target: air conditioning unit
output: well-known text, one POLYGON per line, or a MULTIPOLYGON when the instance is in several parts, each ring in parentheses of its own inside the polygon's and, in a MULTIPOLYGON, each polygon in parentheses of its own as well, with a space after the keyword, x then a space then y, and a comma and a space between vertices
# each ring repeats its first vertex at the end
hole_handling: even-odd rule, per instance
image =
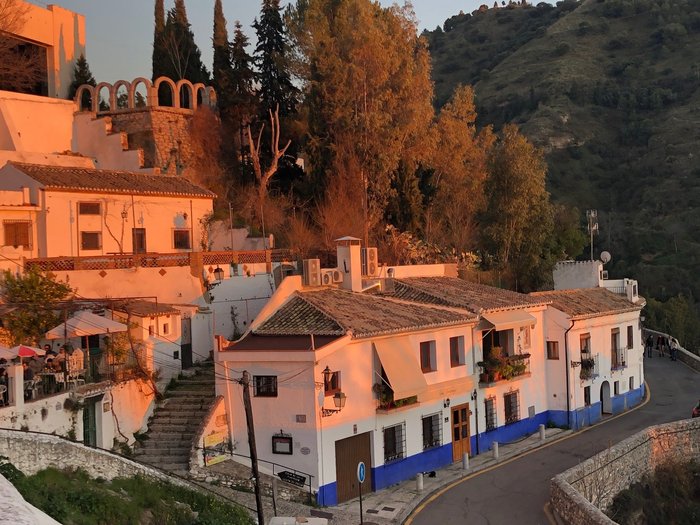
POLYGON ((332 270, 333 274, 332 281, 337 284, 343 283, 344 277, 343 279, 343 274, 338 268, 332 270))
POLYGON ((333 284, 333 270, 331 269, 322 269, 321 272, 321 281, 324 287, 333 284))
POLYGON ((361 253, 361 267, 363 276, 368 276, 373 277, 377 275, 378 271, 378 255, 377 248, 362 248, 361 253))
POLYGON ((304 286, 321 286, 321 274, 320 259, 304 259, 303 262, 303 282, 304 286))

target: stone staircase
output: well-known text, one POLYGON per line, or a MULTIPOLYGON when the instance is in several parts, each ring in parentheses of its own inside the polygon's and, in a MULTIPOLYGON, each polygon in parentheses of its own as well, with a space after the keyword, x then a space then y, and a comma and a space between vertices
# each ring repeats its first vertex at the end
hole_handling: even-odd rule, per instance
POLYGON ((190 456, 193 440, 208 409, 215 398, 214 379, 214 371, 212 366, 199 368, 193 376, 178 380, 176 384, 165 392, 166 398, 160 402, 149 422, 147 436, 134 451, 134 459, 161 469, 182 474, 188 472, 190 456))

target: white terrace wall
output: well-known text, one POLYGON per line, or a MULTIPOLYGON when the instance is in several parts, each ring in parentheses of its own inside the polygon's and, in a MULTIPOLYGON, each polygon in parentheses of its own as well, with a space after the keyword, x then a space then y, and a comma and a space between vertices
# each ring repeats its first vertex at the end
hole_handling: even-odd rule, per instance
POLYGON ((564 522, 572 525, 611 524, 616 523, 603 513, 610 505, 616 494, 637 482, 647 473, 652 472, 661 464, 668 460, 689 461, 694 458, 700 460, 700 419, 689 419, 667 424, 650 427, 587 460, 578 466, 570 469, 552 479, 550 489, 550 502, 553 509, 564 522))

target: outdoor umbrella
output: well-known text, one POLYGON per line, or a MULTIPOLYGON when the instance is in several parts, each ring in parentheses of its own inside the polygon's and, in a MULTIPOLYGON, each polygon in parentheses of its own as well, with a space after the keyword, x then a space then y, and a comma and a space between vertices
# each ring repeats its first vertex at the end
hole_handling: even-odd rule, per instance
POLYGON ((92 335, 107 334, 127 331, 127 326, 123 324, 92 313, 84 310, 77 313, 65 322, 50 330, 46 334, 46 339, 67 339, 92 335))
POLYGON ((34 357, 41 356, 45 355, 45 351, 41 349, 32 347, 25 345, 18 345, 14 347, 8 348, 0 347, 0 358, 4 358, 10 360, 19 357, 34 357))

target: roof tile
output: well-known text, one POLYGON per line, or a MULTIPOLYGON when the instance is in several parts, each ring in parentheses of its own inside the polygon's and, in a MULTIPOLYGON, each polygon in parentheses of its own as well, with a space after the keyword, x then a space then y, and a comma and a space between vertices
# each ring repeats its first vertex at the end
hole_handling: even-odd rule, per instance
POLYGON ((537 298, 551 301, 551 306, 575 318, 592 317, 615 313, 620 313, 638 310, 642 309, 643 303, 632 303, 624 296, 612 292, 604 288, 586 288, 584 289, 573 289, 553 291, 535 292, 529 295, 537 298))

